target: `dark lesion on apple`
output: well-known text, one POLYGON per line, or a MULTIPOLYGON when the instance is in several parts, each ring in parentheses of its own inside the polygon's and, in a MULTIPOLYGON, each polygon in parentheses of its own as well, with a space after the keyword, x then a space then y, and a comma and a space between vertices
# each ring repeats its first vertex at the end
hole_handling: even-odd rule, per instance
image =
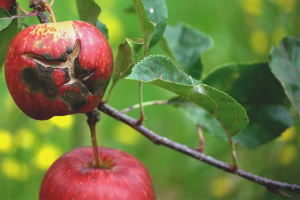
POLYGON ((59 95, 59 91, 58 87, 54 84, 54 79, 52 76, 48 75, 40 74, 37 69, 29 67, 24 67, 21 74, 21 79, 28 87, 30 92, 34 94, 36 94, 41 91, 45 97, 51 100, 55 100, 59 95))
POLYGON ((59 93, 59 89, 54 83, 54 77, 51 75, 54 73, 54 69, 59 69, 64 71, 66 83, 64 83, 64 86, 69 86, 73 89, 66 90, 60 98, 62 101, 68 105, 68 110, 72 111, 77 110, 81 108, 86 104, 86 100, 88 95, 93 95, 95 96, 99 94, 103 95, 109 81, 106 81, 103 76, 96 81, 91 77, 96 73, 96 70, 89 71, 80 67, 79 56, 81 48, 80 44, 80 40, 76 40, 75 44, 71 47, 67 47, 65 52, 55 60, 52 55, 48 53, 43 54, 42 56, 31 53, 27 53, 22 56, 26 58, 32 60, 36 63, 36 69, 28 67, 30 69, 23 69, 21 76, 22 80, 29 88, 30 92, 35 94, 42 90, 44 95, 49 99, 54 100, 58 97, 59 93), (75 86, 80 93, 74 91, 75 86))

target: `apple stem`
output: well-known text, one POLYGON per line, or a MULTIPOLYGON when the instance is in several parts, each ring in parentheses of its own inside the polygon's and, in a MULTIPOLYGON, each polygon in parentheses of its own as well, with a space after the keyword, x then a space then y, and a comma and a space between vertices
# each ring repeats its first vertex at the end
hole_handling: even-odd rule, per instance
POLYGON ((95 109, 90 112, 86 113, 87 117, 88 117, 87 122, 90 128, 91 132, 92 145, 94 150, 95 161, 95 165, 94 168, 100 168, 100 161, 98 151, 98 147, 96 137, 96 124, 100 119, 101 117, 99 112, 96 107, 95 109))
MULTIPOLYGON (((58 22, 56 20, 56 18, 53 11, 51 6, 48 1, 45 1, 45 5, 47 9, 48 10, 53 23, 54 23, 58 22)), ((54 3, 52 2, 51 2, 52 4, 54 3)))

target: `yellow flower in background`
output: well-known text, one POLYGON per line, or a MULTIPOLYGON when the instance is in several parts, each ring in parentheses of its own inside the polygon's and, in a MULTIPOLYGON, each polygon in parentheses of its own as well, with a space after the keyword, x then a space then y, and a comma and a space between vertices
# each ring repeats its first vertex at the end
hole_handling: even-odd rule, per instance
POLYGON ((1 165, 2 169, 2 173, 9 178, 14 180, 21 181, 25 181, 28 179, 29 171, 27 165, 24 164, 19 162, 14 158, 5 158, 4 160, 3 158, 1 165))
POLYGON ((231 193, 231 192, 233 188, 233 181, 228 178, 224 176, 225 177, 218 177, 214 179, 211 183, 210 187, 211 189, 211 193, 215 196, 219 198, 224 197, 231 193))
POLYGON ((294 11, 296 7, 296 0, 274 0, 274 3, 278 5, 278 7, 285 11, 285 12, 290 13, 294 12, 294 11))
POLYGON ((5 153, 10 152, 12 150, 13 146, 13 139, 10 132, 6 131, 7 130, 0 129, 0 152, 5 153))
POLYGON ((35 135, 29 130, 25 128, 21 128, 23 129, 19 129, 16 133, 16 141, 17 145, 18 145, 23 148, 28 149, 32 148, 32 146, 33 146, 36 139, 35 135))
POLYGON ((113 13, 106 10, 106 12, 103 11, 99 16, 98 19, 107 26, 108 30, 109 40, 110 43, 114 44, 118 44, 124 40, 125 42, 124 29, 124 28, 121 22, 116 15, 113 14, 113 13))
POLYGON ((294 138, 296 134, 296 127, 294 126, 292 126, 290 127, 284 131, 281 135, 281 136, 276 140, 280 142, 284 142, 291 141, 293 138, 294 140, 294 138))
POLYGON ((39 149, 34 157, 34 161, 37 167, 41 170, 45 171, 52 165, 55 160, 59 158, 62 154, 62 151, 57 147, 53 145, 49 144, 45 145, 44 145, 39 149))
POLYGON ((273 30, 271 35, 273 44, 278 45, 279 45, 282 39, 287 36, 287 33, 284 27, 280 26, 276 26, 273 30))
POLYGON ((74 116, 70 115, 65 115, 67 116, 57 116, 53 117, 48 121, 52 122, 52 123, 60 128, 66 129, 72 127, 74 120, 74 116))
POLYGON ((119 123, 115 128, 113 131, 113 136, 115 139, 117 141, 124 144, 130 145, 134 145, 138 143, 139 139, 139 133, 135 130, 127 125, 123 123, 119 123))
POLYGON ((268 48, 268 36, 266 32, 264 30, 260 29, 257 29, 253 31, 250 36, 250 45, 253 51, 258 54, 263 54, 267 52, 268 48))
POLYGON ((280 165, 284 165, 282 166, 288 165, 293 162, 296 158, 296 157, 298 154, 299 153, 296 147, 297 146, 295 146, 291 144, 287 144, 289 145, 285 145, 281 150, 278 155, 278 160, 280 165))
POLYGON ((243 3, 242 4, 242 6, 247 13, 257 16, 260 16, 262 12, 262 0, 244 0, 239 2, 243 3))

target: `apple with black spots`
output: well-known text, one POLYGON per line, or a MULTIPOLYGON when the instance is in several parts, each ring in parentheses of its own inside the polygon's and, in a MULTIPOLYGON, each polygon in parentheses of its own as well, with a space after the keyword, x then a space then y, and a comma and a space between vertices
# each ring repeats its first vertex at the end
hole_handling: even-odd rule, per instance
POLYGON ((10 44, 7 53, 5 61, 5 77, 8 89, 16 104, 25 114, 34 119, 41 120, 47 120, 54 116, 60 116, 77 113, 86 113, 92 110, 100 103, 110 79, 113 71, 113 55, 109 44, 104 35, 94 26, 86 22, 80 21, 65 21, 67 22, 37 24, 26 28, 16 35, 10 44))
POLYGON ((10 13, 11 14, 15 5, 16 0, 0 0, 0 6, 10 13))
POLYGON ((98 147, 98 150, 100 162, 100 168, 95 168, 93 167, 95 163, 94 151, 92 147, 80 147, 65 154, 55 161, 46 173, 43 179, 40 190, 39 198, 41 200, 67 199, 90 200, 94 199, 101 200, 114 200, 118 199, 127 200, 151 200, 156 199, 150 174, 142 162, 133 156, 125 152, 110 148, 98 147))

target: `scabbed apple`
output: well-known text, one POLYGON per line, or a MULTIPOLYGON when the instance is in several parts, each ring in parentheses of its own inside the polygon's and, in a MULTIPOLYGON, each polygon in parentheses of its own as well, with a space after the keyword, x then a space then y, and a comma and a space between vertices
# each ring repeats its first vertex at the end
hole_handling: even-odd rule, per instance
POLYGON ((113 68, 113 57, 111 49, 104 35, 94 26, 86 22, 78 21, 69 21, 65 22, 38 24, 27 28, 18 33, 9 45, 5 61, 5 76, 8 89, 18 107, 26 114, 32 118, 40 120, 45 120, 55 116, 59 116, 77 113, 86 113, 94 109, 100 102, 103 96, 112 74, 113 68))
POLYGON ((65 154, 53 163, 45 175, 40 190, 39 199, 42 200, 67 199, 74 199, 83 200, 87 199, 108 200, 124 199, 133 200, 137 199, 146 200, 151 200, 155 198, 151 177, 145 166, 135 157, 125 152, 119 150, 101 147, 98 147, 99 157, 101 164, 100 169, 93 168, 94 162, 94 155, 92 147, 82 147, 73 150, 65 154))
POLYGON ((15 5, 16 0, 0 0, 0 6, 6 10, 11 14, 15 5))

